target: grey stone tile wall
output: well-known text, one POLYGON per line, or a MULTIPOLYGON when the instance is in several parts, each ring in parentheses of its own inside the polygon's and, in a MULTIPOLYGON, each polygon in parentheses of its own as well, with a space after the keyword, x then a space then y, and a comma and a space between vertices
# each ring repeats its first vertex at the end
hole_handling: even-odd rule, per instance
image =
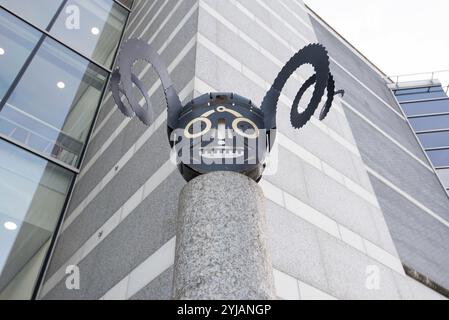
MULTIPOLYGON (((447 245, 449 238, 449 229, 420 208, 370 174, 370 179, 401 260, 407 265, 432 279, 444 287, 449 287, 449 251, 447 245)), ((354 137, 365 164, 444 219, 449 222, 449 200, 435 174, 424 167, 346 107, 345 112, 354 137)), ((409 151, 427 163, 423 152, 405 121, 400 120, 381 103, 369 95, 359 93, 364 91, 338 67, 333 66, 336 78, 347 91, 345 98, 355 109, 363 114, 371 121, 398 141, 409 151)), ((310 19, 320 41, 328 47, 332 55, 347 69, 389 103, 391 107, 396 108, 397 104, 394 97, 381 78, 372 71, 334 36, 313 18, 310 19)))
POLYGON ((143 289, 133 296, 130 300, 170 300, 172 296, 173 272, 173 266, 160 275, 143 289))
POLYGON ((449 287, 448 275, 449 255, 449 232, 438 222, 433 218, 423 213, 421 209, 412 204, 384 185, 374 177, 371 177, 375 189, 378 195, 382 200, 380 203, 397 249, 403 262, 407 265, 441 285, 445 287, 449 287))

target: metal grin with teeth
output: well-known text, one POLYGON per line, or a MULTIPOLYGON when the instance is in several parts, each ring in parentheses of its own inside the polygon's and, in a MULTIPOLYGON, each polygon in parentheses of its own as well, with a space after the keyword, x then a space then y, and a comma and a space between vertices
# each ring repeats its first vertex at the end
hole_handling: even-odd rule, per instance
POLYGON ((318 107, 326 91, 326 100, 318 119, 323 120, 329 112, 336 94, 345 95, 343 90, 335 91, 335 83, 329 68, 329 58, 326 50, 321 44, 310 44, 299 51, 287 62, 278 75, 259 108, 254 105, 251 100, 233 93, 212 93, 203 95, 189 102, 183 107, 162 59, 150 45, 138 39, 130 39, 123 44, 118 57, 118 66, 112 74, 110 86, 114 100, 124 115, 130 117, 135 116, 148 126, 153 123, 154 117, 149 95, 145 86, 132 71, 135 62, 142 60, 150 63, 159 76, 164 90, 167 106, 167 125, 169 142, 175 151, 178 159, 178 167, 185 180, 189 181, 200 175, 216 171, 231 171, 241 173, 257 181, 261 179, 265 166, 267 156, 272 148, 276 137, 276 117, 278 100, 287 81, 298 68, 309 63, 316 72, 301 87, 293 102, 290 118, 291 123, 294 128, 300 129, 310 120, 318 107), (302 113, 299 109, 299 102, 306 91, 314 84, 314 88, 311 100, 302 113), (144 106, 140 105, 133 92, 135 86, 144 98, 144 106), (122 102, 122 95, 125 95, 126 104, 122 102))

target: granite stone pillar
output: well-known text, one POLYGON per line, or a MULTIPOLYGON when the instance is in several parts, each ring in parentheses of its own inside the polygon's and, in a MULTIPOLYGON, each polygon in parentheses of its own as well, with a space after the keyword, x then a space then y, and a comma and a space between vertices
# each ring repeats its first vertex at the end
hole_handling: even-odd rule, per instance
POLYGON ((173 294, 174 299, 213 300, 222 299, 226 300, 255 299, 266 300, 275 298, 272 267, 267 238, 267 230, 265 214, 265 199, 261 188, 252 180, 243 175, 230 172, 216 172, 198 177, 187 184, 180 194, 179 204, 173 294))

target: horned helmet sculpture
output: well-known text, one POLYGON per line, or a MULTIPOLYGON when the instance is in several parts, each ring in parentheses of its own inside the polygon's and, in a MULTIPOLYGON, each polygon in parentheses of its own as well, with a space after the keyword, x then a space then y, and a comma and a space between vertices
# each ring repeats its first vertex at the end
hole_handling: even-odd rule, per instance
POLYGON ((192 100, 183 107, 166 67, 160 55, 146 42, 136 39, 130 39, 123 44, 118 59, 118 66, 112 73, 110 85, 113 97, 118 107, 126 117, 135 116, 148 126, 152 124, 154 117, 148 91, 138 77, 132 72, 134 64, 140 59, 150 63, 160 78, 165 95, 167 107, 167 130, 169 141, 176 153, 179 171, 187 181, 206 173, 217 171, 232 171, 241 173, 256 181, 260 180, 266 165, 266 159, 276 139, 276 122, 277 107, 282 91, 288 80, 298 68, 309 63, 314 69, 314 74, 302 85, 293 102, 290 117, 291 125, 299 130, 311 119, 327 90, 327 97, 319 117, 320 121, 325 119, 331 108, 335 94, 345 95, 343 90, 335 91, 335 83, 329 67, 329 58, 326 50, 321 44, 311 44, 298 51, 282 68, 263 100, 260 108, 256 107, 251 100, 233 93, 209 93, 192 100), (305 92, 314 85, 312 97, 304 111, 300 112, 299 104, 305 92), (142 107, 133 92, 134 87, 140 91, 144 99, 144 104, 142 107), (124 94, 126 103, 121 101, 124 94))

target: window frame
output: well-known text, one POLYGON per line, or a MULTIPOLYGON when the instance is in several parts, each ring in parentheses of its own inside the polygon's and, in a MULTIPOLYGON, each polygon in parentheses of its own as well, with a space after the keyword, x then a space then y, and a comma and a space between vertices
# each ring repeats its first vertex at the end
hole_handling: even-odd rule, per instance
POLYGON ((441 152, 448 153, 448 157, 449 156, 449 147, 444 147, 446 148, 440 148, 433 150, 429 150, 429 152, 428 154, 431 161, 436 170, 440 170, 445 168, 449 168, 449 157, 446 164, 442 165, 438 165, 434 164, 433 156, 430 156, 434 154, 432 153, 437 153, 441 152))
MULTIPOLYGON (((37 277, 32 288, 32 295, 31 300, 35 300, 39 297, 49 265, 55 249, 57 238, 61 231, 63 221, 67 213, 68 205, 72 196, 74 187, 79 173, 84 161, 88 144, 92 136, 95 125, 97 123, 101 105, 104 101, 109 85, 112 69, 105 66, 79 52, 67 43, 51 35, 49 31, 65 6, 68 0, 64 0, 53 17, 46 29, 42 29, 31 22, 12 11, 0 5, 0 9, 28 25, 41 33, 41 37, 32 51, 26 62, 20 70, 13 83, 8 90, 12 92, 22 77, 24 72, 27 68, 41 46, 43 42, 47 37, 53 40, 87 61, 95 65, 106 72, 107 76, 103 90, 102 90, 98 104, 94 114, 92 123, 87 134, 86 145, 80 155, 80 160, 77 168, 71 166, 61 161, 31 149, 29 147, 0 134, 0 140, 10 143, 14 146, 32 154, 73 173, 73 177, 69 187, 65 201, 59 214, 58 220, 47 251, 43 260, 37 277)), ((131 0, 131 7, 128 7, 117 0, 111 0, 125 9, 127 13, 124 25, 113 60, 115 62, 121 45, 124 39, 126 28, 130 20, 131 13, 132 13, 137 1, 131 0)), ((4 104, 8 100, 7 97, 5 93, 4 104)))
MULTIPOLYGON (((52 30, 58 19, 62 11, 68 4, 70 0, 62 0, 61 6, 51 22, 48 26, 44 31, 53 39, 59 42, 72 50, 86 59, 100 67, 106 71, 110 73, 112 72, 112 65, 114 64, 116 55, 114 54, 111 64, 111 66, 107 66, 98 61, 92 57, 90 57, 75 48, 70 47, 65 40, 55 34, 52 33, 52 30)), ((124 22, 124 27, 122 31, 122 35, 128 21, 129 16, 131 12, 129 8, 128 8, 122 4, 117 0, 108 0, 121 7, 124 11, 128 12, 124 22)), ((117 44, 116 53, 119 49, 120 41, 117 44)))
MULTIPOLYGON (((76 173, 69 190, 67 198, 59 218, 55 232, 51 240, 48 252, 47 252, 34 288, 31 300, 37 300, 41 291, 48 268, 55 249, 57 238, 61 231, 62 225, 68 210, 68 205, 73 194, 73 190, 78 176, 79 171, 76 173)), ((100 107, 103 102, 108 86, 109 88, 110 77, 112 73, 112 70, 102 66, 98 66, 108 72, 108 77, 101 96, 100 102, 98 106, 86 141, 88 144, 92 136, 94 127, 97 122, 100 111, 100 107)), ((124 7, 128 12, 124 26, 113 61, 115 62, 119 52, 120 47, 123 42, 126 28, 129 22, 131 14, 135 5, 137 2, 134 0, 132 2, 132 7, 128 8, 116 0, 113 1, 124 7)), ((84 162, 87 148, 84 149, 80 157, 79 168, 81 168, 84 162)), ((97 65, 92 59, 87 59, 97 65)), ((77 51, 69 47, 72 51, 76 52, 77 51)), ((61 42, 56 39, 56 41, 61 42)), ((62 43, 63 45, 68 46, 62 43)))
POLYGON ((428 118, 446 118, 449 120, 449 113, 445 113, 443 114, 435 114, 423 116, 411 117, 407 117, 407 120, 410 124, 415 134, 419 134, 433 132, 445 131, 449 130, 449 121, 446 127, 442 126, 441 128, 430 129, 432 128, 423 129, 419 130, 415 128, 416 124, 409 120, 416 120, 428 118))
POLYGON ((445 97, 447 98, 428 99, 420 100, 416 100, 407 102, 405 101, 400 103, 402 108, 408 119, 418 118, 423 117, 435 116, 444 115, 448 115, 449 113, 449 97, 445 97), (407 108, 411 105, 416 104, 429 103, 438 102, 441 101, 446 101, 448 105, 448 109, 447 111, 437 112, 425 112, 413 115, 407 115, 406 109, 404 108, 408 107, 407 108))
MULTIPOLYGON (((87 136, 86 145, 80 155, 80 159, 77 167, 65 164, 64 164, 57 159, 51 157, 36 150, 30 150, 32 149, 21 144, 21 143, 9 138, 2 134, 0 134, 0 139, 5 140, 29 151, 53 163, 60 165, 77 174, 79 173, 79 168, 81 168, 86 151, 86 147, 89 140, 98 117, 100 106, 104 99, 108 87, 112 69, 105 66, 79 52, 68 44, 50 34, 49 30, 50 30, 69 0, 63 0, 53 18, 45 30, 36 26, 31 22, 13 12, 0 4, 0 10, 3 10, 24 23, 41 33, 41 37, 33 49, 4 96, 1 104, 0 105, 0 110, 2 109, 17 86, 38 51, 47 37, 53 40, 67 49, 106 72, 107 76, 104 88, 100 95, 100 100, 94 115, 92 123, 87 136)), ((128 12, 122 33, 113 60, 115 61, 121 44, 123 41, 124 32, 130 17, 132 9, 126 7, 117 0, 110 0, 113 2, 121 6, 128 12)), ((133 1, 133 5, 137 2, 133 1)))
MULTIPOLYGON (((404 109, 402 105, 403 103, 424 102, 424 101, 431 102, 437 100, 446 99, 445 97, 441 98, 419 99, 408 101, 400 101, 395 93, 402 90, 413 90, 422 89, 426 87, 430 90, 437 87, 441 88, 447 96, 447 91, 445 92, 441 84, 432 84, 434 85, 422 86, 412 86, 405 88, 396 89, 392 87, 388 86, 388 87, 403 115, 418 144, 423 152, 425 157, 429 164, 435 174, 438 181, 445 192, 446 195, 449 199, 449 189, 444 185, 442 180, 439 174, 438 175, 438 170, 445 169, 447 167, 435 167, 429 155, 428 150, 424 146, 419 137, 420 134, 432 133, 445 132, 449 131, 449 125, 448 128, 425 130, 419 131, 415 130, 411 123, 410 119, 413 119, 413 116, 407 116, 404 109)), ((435 113, 430 115, 423 115, 426 116, 435 116, 435 113)), ((449 149, 447 148, 438 148, 438 150, 443 149, 449 149)), ((417 116, 418 118, 423 116, 417 116)), ((449 169, 448 165, 447 169, 449 169)))
POLYGON ((56 240, 56 236, 59 231, 62 222, 61 217, 61 212, 65 212, 68 205, 68 202, 74 187, 74 182, 76 179, 77 174, 55 163, 49 161, 32 152, 26 148, 22 148, 7 141, 2 140, 2 142, 6 144, 15 149, 17 148, 20 152, 25 153, 32 157, 43 161, 47 161, 47 164, 51 164, 56 167, 60 168, 62 170, 66 171, 66 175, 67 174, 71 176, 67 184, 67 191, 66 196, 62 204, 60 212, 54 212, 58 216, 55 222, 55 226, 52 234, 49 239, 50 243, 46 253, 40 264, 39 270, 30 289, 31 295, 31 300, 35 300, 35 293, 37 284, 40 284, 41 278, 40 279, 42 268, 48 264, 46 258, 49 252, 52 248, 53 240, 56 240))
POLYGON ((444 90, 440 85, 435 85, 428 87, 429 92, 416 92, 404 93, 397 95, 398 92, 402 92, 421 89, 424 87, 419 87, 400 89, 396 89, 392 90, 392 92, 399 104, 406 103, 417 102, 429 100, 429 101, 434 100, 443 99, 447 98, 446 92, 444 90), (427 94, 430 95, 434 95, 443 94, 439 97, 419 98, 427 94), (433 88, 438 88, 442 90, 433 91, 431 89, 433 88), (404 97, 409 97, 406 101, 404 97))
POLYGON ((438 147, 426 147, 423 141, 422 136, 430 134, 441 133, 445 133, 448 135, 448 139, 449 137, 449 130, 439 130, 437 131, 425 132, 421 133, 417 133, 417 136, 422 145, 424 150, 427 151, 429 151, 443 149, 449 148, 449 139, 447 145, 443 145, 438 147))
POLYGON ((110 74, 59 44, 46 36, 25 66, 17 80, 10 88, 0 104, 0 112, 10 112, 15 105, 22 113, 19 118, 3 115, 3 119, 7 122, 17 120, 18 122, 31 120, 33 117, 43 125, 36 126, 23 124, 23 129, 30 133, 33 138, 37 138, 40 133, 42 139, 48 141, 51 146, 49 153, 30 144, 25 143, 20 139, 10 138, 3 129, 0 133, 4 140, 9 140, 23 144, 43 157, 64 161, 56 154, 52 150, 59 146, 64 150, 72 153, 75 158, 71 161, 65 162, 72 171, 78 170, 80 163, 80 158, 86 147, 88 136, 96 114, 104 94, 110 74), (56 86, 51 88, 43 85, 37 95, 30 92, 33 103, 38 102, 42 105, 37 109, 47 114, 39 116, 30 111, 30 104, 26 101, 16 102, 23 96, 22 91, 34 85, 30 83, 30 78, 38 82, 42 72, 36 72, 36 68, 41 68, 45 62, 51 70, 54 66, 61 75, 66 78, 71 77, 75 85, 72 89, 66 92, 47 92, 47 96, 39 94, 52 89, 57 90, 56 86), (56 109, 61 111, 60 115, 64 121, 68 121, 71 112, 77 110, 83 110, 81 114, 85 116, 86 121, 82 121, 83 125, 83 136, 78 138, 69 131, 64 131, 63 124, 51 124, 52 115, 48 112, 52 106, 56 109), (92 94, 90 103, 78 104, 75 99, 75 92, 78 93, 81 85, 89 89, 92 94), (60 139, 64 135, 68 141, 72 140, 80 145, 74 150, 61 143, 57 143, 62 141, 41 132, 37 133, 32 130, 43 129, 57 134, 60 139), (64 97, 70 97, 63 103, 55 105, 45 99, 51 94, 58 94, 64 97), (92 81, 98 81, 98 83, 90 83, 86 79, 88 75, 92 75, 92 81), (55 55, 50 60, 47 56, 51 50, 55 55), (67 63, 70 59, 72 63, 67 63), (28 86, 23 85, 28 82, 28 86))

